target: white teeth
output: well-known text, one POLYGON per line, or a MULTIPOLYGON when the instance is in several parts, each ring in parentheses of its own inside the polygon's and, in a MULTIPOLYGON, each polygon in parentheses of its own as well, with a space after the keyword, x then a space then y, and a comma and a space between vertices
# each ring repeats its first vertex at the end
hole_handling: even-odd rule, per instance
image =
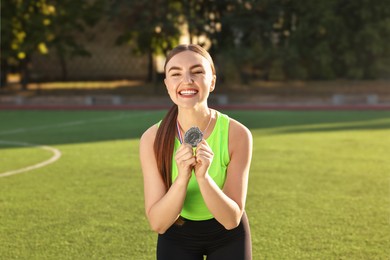
POLYGON ((197 93, 199 91, 193 90, 184 90, 180 91, 180 94, 183 95, 193 95, 197 93))

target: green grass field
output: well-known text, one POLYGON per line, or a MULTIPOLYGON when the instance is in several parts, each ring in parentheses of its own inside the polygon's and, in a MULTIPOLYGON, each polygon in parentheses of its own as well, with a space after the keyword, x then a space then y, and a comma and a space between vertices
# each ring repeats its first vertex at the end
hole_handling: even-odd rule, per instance
MULTIPOLYGON (((18 146, 20 142, 45 145, 58 149, 62 155, 58 161, 41 168, 6 177, 0 177, 0 259, 155 259, 156 234, 150 230, 144 214, 142 179, 138 154, 139 137, 145 129, 160 119, 166 111, 112 111, 108 112, 88 111, 0 111, 0 174, 39 163, 50 158, 53 153, 35 146, 18 146)), ((254 150, 246 208, 251 224, 254 259, 390 259, 390 112, 336 111, 309 112, 265 111, 225 111, 229 115, 251 128, 254 139, 254 150)))

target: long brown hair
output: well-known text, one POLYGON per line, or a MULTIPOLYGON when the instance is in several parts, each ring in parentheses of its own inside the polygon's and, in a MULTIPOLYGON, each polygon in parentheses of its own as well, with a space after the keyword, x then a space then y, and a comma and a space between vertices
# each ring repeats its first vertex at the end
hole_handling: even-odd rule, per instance
MULTIPOLYGON (((175 103, 170 109, 162 121, 158 129, 154 143, 154 150, 158 169, 165 184, 167 191, 172 184, 172 178, 171 180, 172 170, 172 157, 174 149, 175 136, 176 132, 176 124, 178 113, 178 108, 175 103)), ((198 45, 192 44, 183 44, 185 45, 180 45, 171 50, 167 56, 164 67, 164 71, 166 72, 166 66, 172 57, 176 56, 175 55, 184 51, 192 51, 201 55, 208 60, 211 66, 212 71, 214 75, 216 74, 215 67, 212 59, 209 53, 205 49, 198 45)))

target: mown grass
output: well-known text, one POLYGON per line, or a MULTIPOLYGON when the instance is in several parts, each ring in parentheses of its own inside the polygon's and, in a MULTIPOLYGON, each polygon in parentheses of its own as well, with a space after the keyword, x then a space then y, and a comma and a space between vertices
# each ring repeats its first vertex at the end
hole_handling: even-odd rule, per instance
MULTIPOLYGON (((385 259, 389 258, 390 224, 390 166, 388 156, 390 148, 390 112, 347 112, 226 111, 230 116, 239 120, 250 128, 254 137, 254 149, 247 202, 247 210, 251 225, 254 259, 385 259)), ((43 168, 12 176, 0 178, 0 259, 155 259, 156 234, 151 231, 144 215, 142 177, 138 156, 139 137, 145 129, 163 116, 164 111, 118 111, 114 112, 80 111, 74 112, 56 111, 0 111, 0 140, 50 145, 63 152, 60 160, 43 168)), ((0 173, 50 157, 47 152, 36 148, 0 144, 0 173)))

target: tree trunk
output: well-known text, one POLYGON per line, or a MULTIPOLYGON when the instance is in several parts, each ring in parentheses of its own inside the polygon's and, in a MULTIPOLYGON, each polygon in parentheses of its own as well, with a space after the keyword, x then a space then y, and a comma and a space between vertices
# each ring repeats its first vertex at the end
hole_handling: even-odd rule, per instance
POLYGON ((30 57, 31 56, 27 55, 26 58, 21 61, 20 66, 21 80, 21 84, 22 90, 26 90, 28 89, 28 85, 30 81, 30 73, 29 69, 30 57))
POLYGON ((148 55, 148 82, 156 83, 156 71, 154 57, 152 51, 149 51, 147 55, 148 55))
POLYGON ((61 75, 62 81, 67 81, 68 79, 68 74, 67 65, 64 53, 64 51, 60 49, 62 48, 57 47, 56 49, 58 58, 60 63, 61 71, 61 75))
POLYGON ((156 69, 156 64, 154 56, 152 51, 150 50, 148 53, 148 61, 149 59, 148 66, 148 82, 152 83, 152 84, 154 87, 154 94, 158 94, 159 88, 158 75, 156 69))
POLYGON ((0 83, 0 88, 5 88, 7 84, 8 65, 6 60, 4 59, 2 59, 1 62, 1 74, 0 78, 1 76, 0 83))

